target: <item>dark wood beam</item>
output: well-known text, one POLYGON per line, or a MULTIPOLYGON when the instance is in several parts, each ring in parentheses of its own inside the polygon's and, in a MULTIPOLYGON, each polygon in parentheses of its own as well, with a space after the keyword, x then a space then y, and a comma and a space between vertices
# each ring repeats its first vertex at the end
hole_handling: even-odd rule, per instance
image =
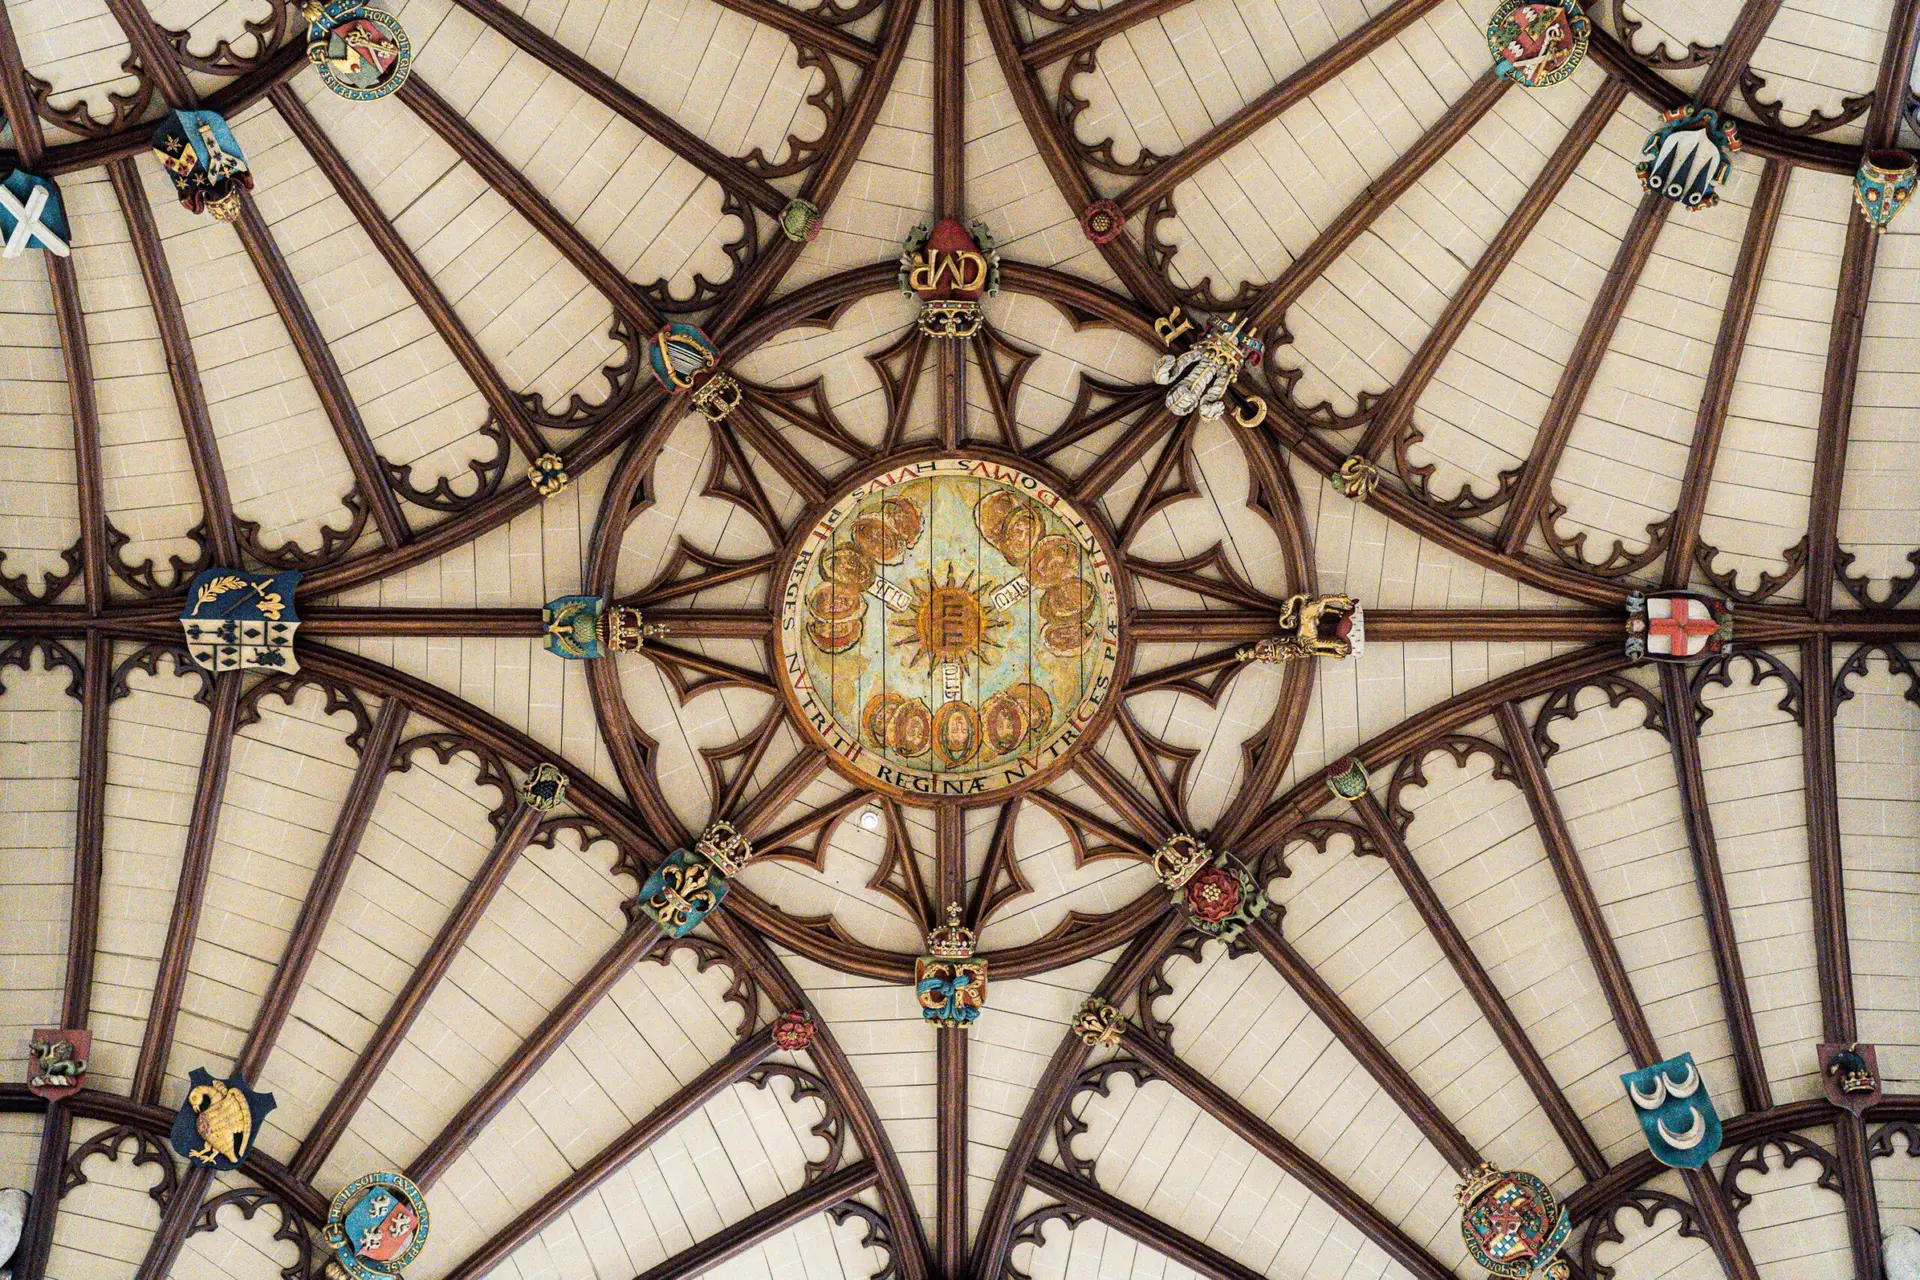
POLYGON ((127 224, 130 238, 156 318, 177 409, 202 502, 203 518, 217 565, 238 567, 242 564, 229 488, 185 317, 162 242, 159 236, 143 183, 132 159, 121 159, 108 166, 108 173, 127 224))
MULTIPOLYGON (((1041 1145, 1091 1053, 1091 1047, 1070 1031, 1061 1041, 1037 1085, 1008 1145, 975 1239, 971 1271, 974 1277, 1003 1276, 1015 1218, 1041 1145)), ((1186 928, 1185 915, 1168 911, 1151 928, 1140 931, 1092 994, 1113 1003, 1122 1000, 1167 952, 1186 928)))
POLYGON ((1746 70, 1755 50, 1778 14, 1783 0, 1747 0, 1731 25, 1709 70, 1696 91, 1696 100, 1705 105, 1717 108, 1724 104, 1738 84, 1741 73, 1746 70))
POLYGON ((661 935, 657 923, 643 916, 640 922, 629 927, 559 1003, 552 1008, 536 1030, 496 1069, 489 1081, 477 1091, 409 1166, 407 1174, 424 1189, 430 1188, 543 1065, 616 982, 657 943, 661 935))
POLYGON ((1248 309, 1249 330, 1258 332, 1284 322, 1288 310, 1310 284, 1321 278, 1339 257, 1466 135, 1505 95, 1515 82, 1495 74, 1490 68, 1407 150, 1381 178, 1367 186, 1274 281, 1266 285, 1248 309))
POLYGON ((1425 390, 1498 281, 1624 101, 1629 89, 1621 79, 1609 77, 1596 91, 1491 242, 1477 260, 1397 382, 1385 406, 1369 426, 1356 453, 1375 460, 1404 433, 1425 390))
POLYGON ((1310 1011, 1340 1041, 1453 1169, 1463 1174, 1469 1173, 1483 1161, 1480 1152, 1452 1123, 1434 1101, 1321 976, 1287 943, 1278 927, 1262 917, 1244 934, 1296 992, 1310 1011))
POLYGON ((1164 161, 1117 197, 1117 202, 1130 216, 1143 210, 1286 111, 1344 73, 1437 6, 1438 0, 1398 0, 1391 6, 1211 129, 1195 142, 1164 161))
POLYGON ((849 34, 840 27, 818 20, 805 11, 781 3, 777 0, 714 0, 720 5, 794 37, 796 46, 802 48, 810 46, 850 60, 864 67, 872 64, 880 55, 874 43, 849 34))
POLYGON ((1453 1280, 1453 1272, 1351 1188, 1285 1138, 1234 1097, 1190 1067, 1152 1035, 1128 1025, 1122 1047, 1162 1079, 1321 1200, 1409 1272, 1423 1280, 1453 1280))
POLYGON ((653 335, 663 321, 642 293, 510 162, 455 109, 431 89, 418 74, 410 76, 395 96, 448 145, 520 215, 540 233, 612 303, 613 307, 646 337, 653 335))
MULTIPOLYGON (((1548 858, 1620 1032, 1636 1067, 1647 1067, 1663 1059, 1566 826, 1539 753, 1513 701, 1501 703, 1495 715, 1548 858)), ((1760 1280, 1730 1206, 1711 1170, 1681 1170, 1702 1218, 1710 1244, 1730 1280, 1760 1280)))
POLYGON ((67 1105, 55 1101, 48 1104, 44 1117, 35 1168, 31 1201, 11 1268, 16 1280, 44 1280, 57 1220, 58 1206, 70 1144, 72 1115, 67 1105))
POLYGON ((189 1162, 182 1171, 161 1221, 136 1272, 135 1280, 163 1280, 171 1273, 200 1206, 204 1201, 212 1184, 213 1170, 209 1165, 189 1162))
POLYGON ((1600 286, 1541 423, 1500 526, 1495 545, 1504 556, 1520 557, 1550 494, 1552 478, 1627 305, 1674 204, 1661 195, 1644 191, 1607 275, 1600 286))
POLYGON ((68 1028, 85 1028, 90 1017, 102 889, 105 792, 107 788, 110 691, 113 655, 112 638, 99 630, 88 633, 83 664, 82 715, 77 782, 75 859, 61 1025, 68 1028))
POLYGON ((1605 1158, 1499 990, 1373 795, 1367 792, 1351 805, 1439 946, 1533 1094, 1571 1157, 1589 1180, 1602 1176, 1608 1168, 1605 1158))
POLYGON ((135 1101, 150 1104, 158 1101, 186 980, 222 805, 237 722, 242 676, 236 671, 213 676, 212 708, 208 723, 170 923, 156 977, 146 1028, 129 1092, 135 1101))
POLYGON ((497 0, 453 0, 456 4, 495 30, 513 46, 531 56, 724 187, 776 217, 789 201, 786 195, 739 160, 724 155, 662 111, 645 102, 613 78, 497 0))
MULTIPOLYGON (((934 204, 937 216, 965 219, 964 194, 965 168, 965 9, 963 0, 930 0, 932 8, 934 48, 933 84, 934 102, 934 204)), ((942 349, 956 343, 942 343, 942 349)))
POLYGON ((310 1183, 325 1162, 357 1110, 405 1038, 540 825, 541 813, 522 803, 517 806, 486 859, 468 883, 467 888, 352 1067, 336 1089, 288 1166, 293 1176, 310 1183))
POLYGON ((274 303, 288 335, 305 368, 382 538, 391 547, 404 545, 412 539, 412 530, 385 473, 360 411, 324 337, 272 233, 251 195, 243 191, 239 196, 240 216, 233 226, 274 303))
MULTIPOLYGON (((965 1280, 967 1268, 967 1165, 969 1117, 968 1074, 969 1031, 963 1027, 936 1027, 937 1132, 936 1147, 936 1251, 941 1273, 949 1280, 965 1280)), ((948 904, 967 904, 966 811, 956 803, 946 803, 936 807, 936 850, 935 901, 931 904, 936 921, 944 921, 948 904)), ((904 856, 916 857, 909 846, 904 856)))
POLYGON ((292 89, 282 84, 268 94, 270 101, 354 215, 485 400, 494 416, 530 461, 547 452, 547 444, 531 420, 524 403, 510 387, 380 206, 292 89))
POLYGON ((142 67, 152 79, 169 107, 176 109, 191 109, 197 107, 198 99, 185 71, 157 24, 140 0, 106 0, 106 6, 127 38, 142 67))
POLYGON ((1660 668, 1664 704, 1683 813, 1725 1017, 1739 1079, 1744 1111, 1767 1110, 1773 1102, 1740 953, 1709 805, 1687 671, 1667 663, 1660 668))
POLYGON ((589 1192, 680 1123, 760 1065, 773 1050, 771 1028, 763 1028, 741 1042, 584 1163, 447 1272, 445 1280, 477 1280, 494 1269, 589 1192))
POLYGON ((1117 34, 1182 6, 1190 0, 1119 0, 1114 4, 1062 27, 1026 45, 1022 50, 1022 60, 1029 68, 1038 68, 1098 45, 1117 34))
POLYGON ((710 1272, 729 1259, 811 1217, 859 1195, 878 1181, 878 1171, 872 1161, 863 1158, 824 1178, 804 1186, 724 1230, 643 1272, 636 1280, 686 1280, 710 1272))
POLYGON ((1265 1280, 1260 1273, 1231 1259, 1219 1251, 1080 1179, 1044 1163, 1036 1162, 1027 1170, 1026 1180, 1033 1189, 1099 1221, 1123 1235, 1210 1280, 1265 1280))
POLYGON ((1764 167, 1750 213, 1739 259, 1734 269, 1701 404, 1680 496, 1674 513, 1663 581, 1669 589, 1684 588, 1690 581, 1709 489, 1764 272, 1784 204, 1791 169, 1780 160, 1769 160, 1764 167))

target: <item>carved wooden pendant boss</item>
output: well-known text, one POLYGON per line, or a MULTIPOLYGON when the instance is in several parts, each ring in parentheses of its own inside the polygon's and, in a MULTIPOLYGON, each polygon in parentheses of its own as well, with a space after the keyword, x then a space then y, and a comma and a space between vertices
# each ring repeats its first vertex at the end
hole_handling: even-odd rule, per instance
POLYGON ((905 463, 859 480, 804 533, 783 574, 776 666, 801 719, 844 774, 902 798, 978 798, 1030 784, 1052 774, 1102 717, 1112 696, 1121 655, 1120 600, 1106 537, 1046 479, 992 457, 946 455, 905 463))

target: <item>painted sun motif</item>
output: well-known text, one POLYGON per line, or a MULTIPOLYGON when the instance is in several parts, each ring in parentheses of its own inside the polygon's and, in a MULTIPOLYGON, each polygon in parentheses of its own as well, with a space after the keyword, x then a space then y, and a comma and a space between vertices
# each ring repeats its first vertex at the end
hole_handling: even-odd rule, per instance
POLYGON ((976 587, 976 572, 970 571, 958 582, 956 566, 948 562, 944 583, 931 575, 908 583, 913 603, 894 620, 893 646, 913 665, 969 664, 981 669, 997 666, 1004 649, 999 641, 1012 623, 988 598, 995 584, 990 580, 976 587))

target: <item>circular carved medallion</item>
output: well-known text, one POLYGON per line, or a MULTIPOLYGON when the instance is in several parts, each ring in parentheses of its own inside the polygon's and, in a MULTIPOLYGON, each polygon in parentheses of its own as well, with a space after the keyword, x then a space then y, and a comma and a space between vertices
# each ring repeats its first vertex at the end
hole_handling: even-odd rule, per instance
POLYGON ((844 774, 903 799, 978 799, 1051 777, 1104 716, 1121 662, 1120 604, 1108 540, 1050 481, 1021 466, 979 456, 940 456, 896 464, 856 482, 803 535, 782 572, 776 666, 802 721, 844 774))

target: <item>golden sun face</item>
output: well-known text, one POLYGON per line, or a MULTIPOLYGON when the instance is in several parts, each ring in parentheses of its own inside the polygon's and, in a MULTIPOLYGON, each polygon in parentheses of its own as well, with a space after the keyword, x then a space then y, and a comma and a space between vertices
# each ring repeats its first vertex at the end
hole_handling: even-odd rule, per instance
POLYGON ((913 598, 911 605, 893 620, 896 642, 903 644, 910 665, 975 662, 981 670, 993 667, 1000 660, 1002 649, 996 638, 1010 623, 982 599, 992 584, 976 588, 972 572, 959 581, 953 564, 947 564, 945 582, 938 582, 933 574, 909 583, 913 598))

